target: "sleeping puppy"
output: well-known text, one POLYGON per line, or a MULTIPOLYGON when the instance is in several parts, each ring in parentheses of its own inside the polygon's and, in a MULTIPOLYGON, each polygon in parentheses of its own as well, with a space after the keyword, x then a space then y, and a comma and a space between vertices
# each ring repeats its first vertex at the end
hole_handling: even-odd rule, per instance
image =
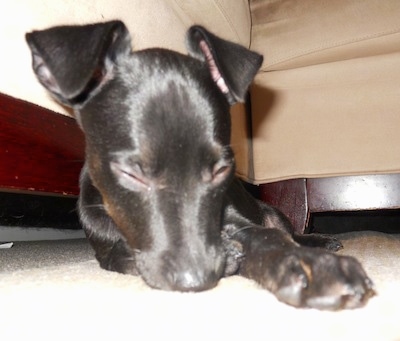
POLYGON ((93 25, 56 27, 27 34, 26 38, 32 52, 33 68, 41 84, 61 103, 73 108, 75 117, 86 137, 86 162, 81 174, 79 208, 81 222, 102 268, 128 274, 139 275, 152 287, 165 290, 198 291, 214 288, 221 277, 237 274, 253 279, 276 295, 277 299, 297 307, 310 307, 329 310, 360 307, 374 294, 372 283, 356 259, 336 255, 331 252, 341 247, 340 243, 331 237, 314 235, 300 236, 294 234, 291 224, 280 212, 250 196, 234 176, 235 162, 230 143, 230 105, 244 101, 247 90, 262 62, 262 56, 243 47, 219 38, 200 26, 190 27, 186 37, 188 56, 160 48, 132 52, 129 32, 121 21, 112 21, 93 25), (320 248, 310 248, 306 244, 312 244, 320 248))

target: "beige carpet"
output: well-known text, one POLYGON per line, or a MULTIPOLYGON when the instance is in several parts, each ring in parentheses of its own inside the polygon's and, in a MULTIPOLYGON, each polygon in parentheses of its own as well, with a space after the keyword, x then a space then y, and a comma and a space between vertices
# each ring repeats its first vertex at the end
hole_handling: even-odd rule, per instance
POLYGON ((203 293, 189 294, 165 292, 150 289, 138 278, 105 271, 99 268, 87 243, 83 240, 17 243, 9 250, 0 250, 0 340, 7 340, 173 340, 372 340, 382 341, 391 340, 400 340, 400 235, 386 235, 374 232, 364 232, 340 235, 346 248, 340 253, 358 256, 376 285, 379 295, 373 298, 365 308, 350 311, 330 312, 292 308, 279 302, 269 293, 250 281, 239 277, 224 278, 215 289, 203 293))

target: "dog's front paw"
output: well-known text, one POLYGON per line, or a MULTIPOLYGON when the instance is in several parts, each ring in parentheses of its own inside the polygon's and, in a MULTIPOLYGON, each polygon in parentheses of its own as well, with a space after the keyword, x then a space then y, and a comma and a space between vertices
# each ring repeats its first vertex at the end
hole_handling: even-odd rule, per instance
POLYGON ((249 277, 253 278, 275 294, 278 299, 286 303, 297 307, 314 308, 325 310, 333 310, 357 308, 365 305, 369 298, 375 294, 373 284, 366 274, 359 262, 352 257, 338 256, 325 251, 300 247, 289 250, 276 250, 267 254, 263 262, 264 268, 253 269, 253 273, 249 277))
POLYGON ((374 293, 373 283, 368 277, 359 262, 350 257, 337 256, 326 252, 313 252, 313 250, 308 250, 298 249, 296 253, 284 256, 280 265, 281 269, 275 290, 276 296, 283 301, 296 306, 332 310, 355 308, 363 306, 374 293))

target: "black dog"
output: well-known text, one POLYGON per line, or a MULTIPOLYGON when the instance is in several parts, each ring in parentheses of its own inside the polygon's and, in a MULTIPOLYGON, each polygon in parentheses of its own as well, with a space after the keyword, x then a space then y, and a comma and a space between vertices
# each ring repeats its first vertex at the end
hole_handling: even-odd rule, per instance
POLYGON ((262 57, 238 45, 220 39, 199 26, 192 27, 187 34, 188 56, 162 49, 154 49, 132 52, 129 33, 123 23, 114 21, 95 25, 58 27, 26 34, 27 41, 32 51, 34 70, 39 80, 58 101, 74 109, 75 116, 86 137, 86 164, 81 175, 79 209, 83 226, 102 268, 130 274, 139 274, 151 287, 168 290, 197 291, 213 288, 221 277, 237 273, 257 281, 283 301, 294 306, 327 309, 352 308, 362 306, 374 292, 371 282, 358 262, 353 258, 337 256, 327 250, 298 245, 312 245, 335 251, 342 245, 332 237, 293 235, 290 223, 279 211, 253 199, 234 177, 235 163, 230 144, 230 120, 229 105, 244 99, 249 85, 261 65, 262 57))

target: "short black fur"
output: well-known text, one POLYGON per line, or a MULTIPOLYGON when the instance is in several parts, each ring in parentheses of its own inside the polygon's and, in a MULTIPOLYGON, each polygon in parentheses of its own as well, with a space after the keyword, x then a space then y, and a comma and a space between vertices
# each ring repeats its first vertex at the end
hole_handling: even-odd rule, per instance
POLYGON ((76 118, 86 137, 86 162, 81 174, 79 208, 81 222, 101 266, 106 269, 141 276, 150 286, 164 290, 199 291, 214 287, 222 276, 239 274, 255 280, 283 301, 294 306, 324 309, 354 308, 364 305, 374 293, 372 282, 355 259, 331 253, 341 247, 341 243, 329 236, 300 236, 295 234, 288 219, 276 209, 256 200, 245 191, 240 181, 234 177, 235 167, 234 156, 230 144, 230 104, 244 100, 248 87, 261 65, 263 57, 243 47, 217 37, 200 26, 193 26, 187 33, 188 56, 164 49, 154 49, 132 52, 129 33, 122 22, 113 21, 94 25, 57 27, 27 34, 26 39, 32 51, 34 69, 39 80, 57 100, 73 108, 76 118))

